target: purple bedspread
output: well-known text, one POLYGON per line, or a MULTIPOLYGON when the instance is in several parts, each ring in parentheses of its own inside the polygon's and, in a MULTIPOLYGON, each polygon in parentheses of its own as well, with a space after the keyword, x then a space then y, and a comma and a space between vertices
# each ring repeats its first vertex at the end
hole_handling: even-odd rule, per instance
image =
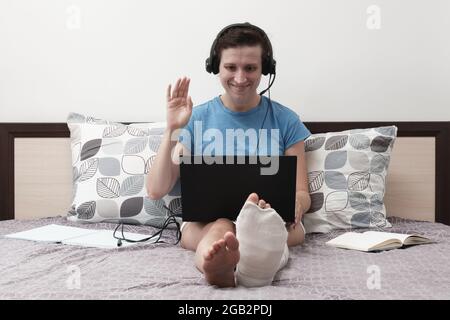
MULTIPOLYGON (((169 244, 139 244, 133 247, 113 249, 100 249, 3 238, 5 234, 22 231, 50 224, 81 226, 67 221, 64 217, 58 217, 24 221, 10 220, 0 222, 0 299, 212 299, 216 300, 241 299, 265 299, 269 300, 292 299, 450 299, 450 227, 439 223, 420 222, 395 218, 389 218, 394 227, 387 231, 405 233, 418 232, 433 239, 436 243, 374 253, 339 249, 326 246, 325 242, 343 232, 307 235, 304 245, 290 249, 290 258, 286 267, 278 272, 272 286, 250 289, 242 287, 222 289, 208 285, 193 263, 194 253, 169 244)), ((155 229, 141 226, 128 226, 127 231, 149 234, 155 229)), ((102 223, 80 227, 99 229, 113 229, 115 225, 102 223)), ((174 232, 170 231, 168 236, 174 240, 174 232)))

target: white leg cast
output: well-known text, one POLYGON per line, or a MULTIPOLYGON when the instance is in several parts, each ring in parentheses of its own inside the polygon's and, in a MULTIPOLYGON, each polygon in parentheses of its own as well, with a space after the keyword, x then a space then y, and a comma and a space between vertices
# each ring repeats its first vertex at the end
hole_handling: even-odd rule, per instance
POLYGON ((238 284, 248 287, 253 287, 270 285, 277 271, 286 264, 289 256, 289 252, 286 243, 288 235, 284 222, 277 212, 273 208, 262 209, 252 202, 247 201, 241 210, 236 222, 236 235, 239 242, 240 254, 240 260, 237 266, 236 273, 236 280, 238 284))

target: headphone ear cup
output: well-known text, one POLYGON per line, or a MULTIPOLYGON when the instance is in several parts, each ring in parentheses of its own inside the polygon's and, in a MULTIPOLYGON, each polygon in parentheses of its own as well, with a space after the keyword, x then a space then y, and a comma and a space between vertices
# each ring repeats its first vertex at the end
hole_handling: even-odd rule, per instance
POLYGON ((276 72, 276 60, 272 59, 271 61, 270 68, 270 72, 271 74, 275 74, 276 72))
POLYGON ((262 74, 265 75, 271 74, 275 74, 276 65, 276 61, 272 59, 267 59, 269 60, 264 61, 262 67, 262 74))
POLYGON ((210 59, 211 58, 207 58, 205 62, 205 67, 207 72, 210 73, 212 72, 211 64, 210 59))
POLYGON ((262 63, 262 73, 263 75, 267 75, 267 62, 264 60, 262 63))

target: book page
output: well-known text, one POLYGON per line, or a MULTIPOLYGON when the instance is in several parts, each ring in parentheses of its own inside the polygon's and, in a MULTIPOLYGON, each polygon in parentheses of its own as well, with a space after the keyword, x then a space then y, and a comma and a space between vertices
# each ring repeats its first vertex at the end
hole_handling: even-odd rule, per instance
POLYGON ((370 239, 379 243, 389 240, 397 239, 398 240, 403 244, 406 239, 412 235, 404 234, 387 232, 375 231, 367 231, 363 233, 365 235, 370 239))
POLYGON ((387 232, 372 231, 368 231, 363 233, 371 236, 369 237, 373 237, 381 240, 382 239, 397 239, 401 241, 403 245, 423 244, 428 243, 433 243, 433 241, 421 235, 413 233, 414 234, 409 234, 391 233, 387 232))
POLYGON ((420 235, 411 235, 404 241, 404 245, 412 245, 421 244, 434 243, 436 242, 432 240, 420 235))
POLYGON ((345 233, 327 242, 326 244, 342 248, 353 249, 362 251, 385 250, 393 249, 402 247, 404 245, 412 245, 417 244, 432 243, 433 241, 417 234, 404 234, 387 232, 373 231, 367 231, 362 233, 350 232, 345 233))
POLYGON ((10 238, 21 239, 25 240, 42 241, 53 242, 58 243, 65 239, 82 236, 98 232, 98 230, 87 229, 51 224, 50 225, 44 226, 21 232, 5 235, 5 237, 10 238))
MULTIPOLYGON (((374 247, 386 241, 386 238, 382 238, 382 239, 374 237, 367 236, 366 234, 362 233, 351 232, 347 232, 331 240, 326 243, 328 245, 344 248, 357 250, 364 251, 370 251, 374 247)), ((398 247, 402 245, 399 242, 397 246, 398 247)))

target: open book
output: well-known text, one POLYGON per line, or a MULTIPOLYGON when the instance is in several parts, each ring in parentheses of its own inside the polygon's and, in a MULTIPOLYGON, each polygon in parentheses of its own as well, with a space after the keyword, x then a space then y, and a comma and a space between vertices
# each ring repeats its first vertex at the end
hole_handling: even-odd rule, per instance
MULTIPOLYGON (((79 228, 67 226, 63 226, 54 224, 48 225, 21 232, 5 235, 6 238, 10 238, 37 241, 42 241, 82 246, 101 248, 118 248, 117 241, 113 236, 113 230, 99 230, 79 228)), ((149 237, 147 235, 125 232, 124 233, 125 238, 132 240, 139 240, 149 237)), ((125 247, 137 244, 123 241, 121 247, 125 247)), ((117 231, 116 235, 121 238, 121 232, 117 231)), ((150 239, 149 242, 153 242, 157 237, 154 239, 150 239)))
POLYGON ((325 243, 328 245, 346 249, 350 249, 364 251, 368 252, 371 251, 387 250, 399 248, 403 246, 433 243, 433 241, 423 236, 416 234, 405 234, 374 231, 367 231, 362 233, 352 232, 347 232, 325 243))

